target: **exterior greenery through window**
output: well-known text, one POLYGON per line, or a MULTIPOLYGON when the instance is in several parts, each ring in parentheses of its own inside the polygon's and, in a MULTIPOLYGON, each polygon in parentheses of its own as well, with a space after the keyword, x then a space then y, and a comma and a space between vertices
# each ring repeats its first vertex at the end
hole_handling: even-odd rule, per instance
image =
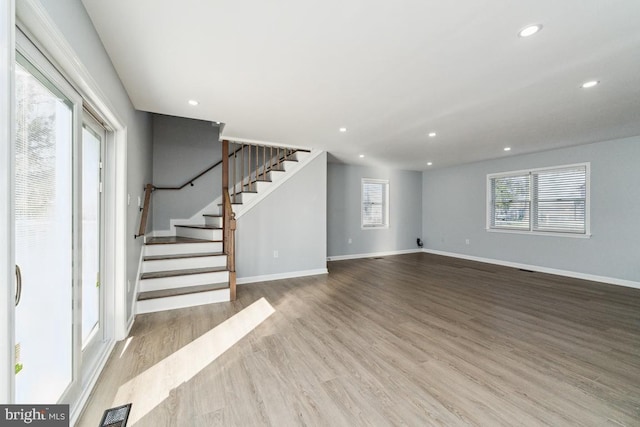
POLYGON ((389 181, 385 180, 362 178, 361 218, 361 225, 363 229, 380 228, 388 228, 389 224, 389 181))
POLYGON ((529 232, 589 234, 589 163, 581 164, 487 175, 488 211, 488 229, 503 230, 513 230, 529 232))

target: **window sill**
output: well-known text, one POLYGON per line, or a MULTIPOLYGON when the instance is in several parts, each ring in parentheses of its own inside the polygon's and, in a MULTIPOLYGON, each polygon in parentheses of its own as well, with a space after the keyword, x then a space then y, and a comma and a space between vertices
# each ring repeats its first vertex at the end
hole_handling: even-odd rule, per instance
POLYGON ((486 228, 486 232, 497 233, 517 234, 528 235, 548 236, 555 237, 567 237, 572 238, 587 239, 591 238, 591 233, 583 234, 573 233, 551 232, 529 231, 514 230, 506 229, 502 229, 486 228))

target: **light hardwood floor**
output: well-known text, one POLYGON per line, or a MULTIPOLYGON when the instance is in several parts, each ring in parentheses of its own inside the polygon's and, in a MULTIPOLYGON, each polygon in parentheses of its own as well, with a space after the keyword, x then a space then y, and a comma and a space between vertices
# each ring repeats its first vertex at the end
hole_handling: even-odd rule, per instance
MULTIPOLYGON (((129 395, 135 409, 137 400, 159 392, 158 405, 138 417, 137 426, 250 426, 461 425, 536 425, 640 426, 640 290, 530 272, 426 254, 413 254, 392 257, 333 262, 329 263, 329 275, 239 286, 238 301, 137 316, 126 350, 124 341, 117 345, 78 425, 96 427, 105 408, 117 405, 114 398, 122 386, 146 371, 163 378, 129 395), (186 379, 174 378, 180 370, 171 364, 176 353, 264 296, 276 311, 230 349, 186 379), (174 379, 171 390, 160 390, 174 379)), ((188 352, 186 363, 200 363, 201 352, 188 352)))

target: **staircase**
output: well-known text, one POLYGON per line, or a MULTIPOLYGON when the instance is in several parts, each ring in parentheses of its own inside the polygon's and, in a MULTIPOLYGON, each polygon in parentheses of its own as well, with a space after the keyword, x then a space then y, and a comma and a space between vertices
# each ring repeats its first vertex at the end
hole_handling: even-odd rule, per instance
MULTIPOLYGON (((143 252, 142 271, 139 280, 136 313, 140 314, 212 303, 229 301, 235 299, 235 271, 233 231, 235 227, 235 219, 254 206, 275 188, 283 178, 299 167, 300 163, 310 155, 310 151, 285 149, 251 144, 233 144, 225 149, 223 144, 223 189, 230 197, 220 197, 213 201, 197 223, 193 219, 175 225, 175 236, 146 237, 143 252), (233 229, 225 231, 225 218, 233 229), (225 198, 228 210, 225 216, 225 198)), ((146 186, 151 192, 152 186, 146 186)))

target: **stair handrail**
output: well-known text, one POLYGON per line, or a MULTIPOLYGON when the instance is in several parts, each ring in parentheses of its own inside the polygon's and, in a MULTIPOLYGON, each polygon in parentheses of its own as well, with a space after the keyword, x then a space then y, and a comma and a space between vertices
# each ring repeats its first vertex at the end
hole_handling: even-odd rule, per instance
POLYGON ((145 194, 143 207, 139 208, 142 212, 140 222, 138 233, 134 235, 134 239, 145 235, 146 231, 150 202, 151 194, 153 190, 153 185, 148 183, 145 187, 145 194))
POLYGON ((222 211, 223 221, 223 251, 227 256, 227 268, 229 275, 230 301, 236 300, 236 282, 235 259, 235 234, 236 224, 235 213, 233 212, 229 192, 229 140, 222 140, 222 187, 223 207, 222 211))
MULTIPOLYGON (((193 182, 215 168, 223 163, 222 159, 205 169, 192 178, 188 180, 181 185, 177 187, 167 187, 153 186, 153 190, 180 190, 184 188, 188 185, 194 186, 193 182)), ((229 156, 233 156, 238 151, 242 148, 238 148, 235 152, 229 154, 229 156)))

